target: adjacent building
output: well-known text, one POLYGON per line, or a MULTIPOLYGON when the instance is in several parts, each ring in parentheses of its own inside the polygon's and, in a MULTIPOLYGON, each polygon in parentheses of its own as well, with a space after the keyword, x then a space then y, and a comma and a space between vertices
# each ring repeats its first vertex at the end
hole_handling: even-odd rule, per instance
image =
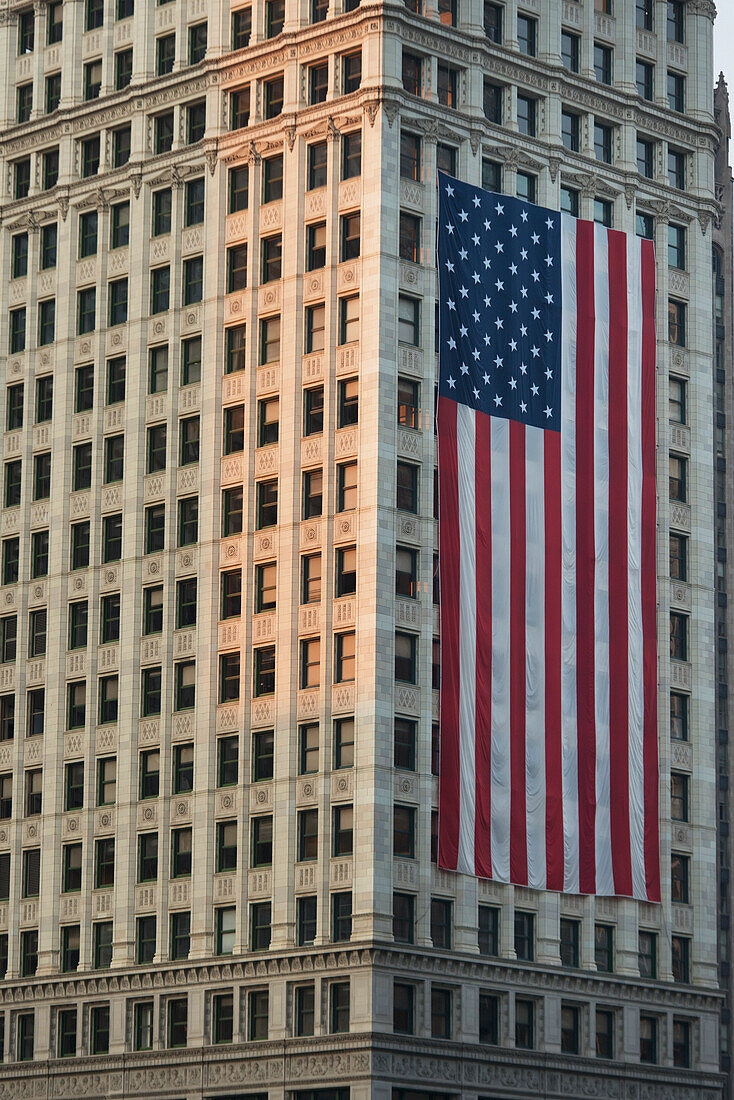
POLYGON ((401 1100, 599 1096, 697 1100, 721 1096, 720 1045, 727 903, 725 699, 711 658, 727 629, 720 592, 726 572, 725 487, 726 423, 712 445, 712 409, 728 382, 713 308, 711 254, 718 240, 722 279, 731 268, 730 236, 721 250, 715 177, 730 186, 712 100, 713 4, 706 0, 453 0, 371 3, 352 0, 158 0, 0 1, 0 364, 4 403, 0 592, 0 1096, 401 1100), (435 867, 436 777, 440 749, 434 392, 436 372, 435 169, 656 240, 658 279, 659 684, 663 905, 540 893, 454 876, 435 867))

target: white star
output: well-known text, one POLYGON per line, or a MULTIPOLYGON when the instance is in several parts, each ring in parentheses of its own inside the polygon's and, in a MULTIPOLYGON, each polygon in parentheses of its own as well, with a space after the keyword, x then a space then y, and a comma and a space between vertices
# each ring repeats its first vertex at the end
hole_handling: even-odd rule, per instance
POLYGON ((511 302, 510 305, 511 312, 515 313, 516 312, 518 307, 516 302, 511 302))
POLYGON ((472 274, 472 278, 475 284, 478 284, 480 280, 480 276, 476 271, 472 274))
POLYGON ((496 326, 498 330, 503 328, 503 321, 502 319, 498 317, 495 321, 496 326))
POLYGON ((496 406, 500 406, 502 404, 502 400, 500 396, 497 394, 494 399, 495 403, 496 406))
POLYGON ((463 338, 464 337, 466 336, 468 332, 468 328, 464 325, 463 324, 460 328, 460 334, 463 338))
POLYGON ((522 217, 523 222, 527 222, 528 218, 528 214, 527 211, 523 210, 521 214, 521 219, 522 217))
POLYGON ((489 335, 485 333, 484 338, 484 342, 487 347, 491 343, 491 339, 489 335))
POLYGON ((483 376, 483 379, 485 384, 489 384, 490 380, 490 376, 485 372, 483 376))
POLYGON ((553 264, 553 259, 551 255, 547 255, 545 259, 546 265, 550 268, 553 264))
POLYGON ((551 342, 553 338, 553 333, 549 330, 547 330, 545 334, 544 334, 547 341, 551 342))
POLYGON ((498 241, 497 241, 495 246, 498 253, 503 252, 503 246, 502 242, 498 241))
POLYGON ((498 291, 502 290, 504 287, 504 283, 498 278, 496 281, 495 286, 497 287, 498 291))
POLYGON ((550 417, 552 414, 552 409, 548 406, 546 406, 545 413, 546 417, 550 417))
POLYGON ((455 310, 455 302, 452 300, 448 299, 447 301, 447 305, 449 310, 455 310))
POLYGON ((466 298, 468 295, 468 290, 465 286, 460 288, 460 293, 462 297, 462 298, 466 298))
POLYGON ((521 402, 520 405, 520 409, 522 413, 526 413, 527 411, 527 405, 525 402, 521 402))
POLYGON ((475 195, 473 199, 473 203, 476 209, 477 208, 478 208, 480 204, 480 199, 478 195, 475 195))
POLYGON ((517 385, 517 381, 514 378, 509 380, 509 384, 511 388, 511 389, 515 390, 517 385))
POLYGON ((485 294, 484 301, 485 307, 488 307, 491 303, 491 299, 486 295, 485 294))
POLYGON ((527 372, 527 364, 523 363, 522 363, 520 367, 520 371, 524 376, 527 372))
POLYGON ((472 354, 475 361, 478 361, 480 357, 480 351, 476 348, 474 348, 472 354))
POLYGON ((454 191, 453 187, 449 184, 447 184, 446 187, 446 194, 450 197, 454 195, 454 191))
POLYGON ((449 340, 448 344, 449 350, 455 350, 457 346, 455 341, 452 336, 449 340))
POLYGON ((553 372, 550 368, 547 368, 545 372, 545 376, 549 381, 550 379, 551 381, 553 372))
POLYGON ((446 267, 449 272, 453 272, 454 270, 454 266, 453 262, 447 260, 445 265, 446 267))
POLYGON ((485 219, 484 224, 484 228, 486 232, 490 229, 490 224, 489 220, 485 219))
POLYGON ((495 208, 497 214, 500 215, 504 213, 504 206, 502 205, 498 202, 495 208))
POLYGON ((467 374, 469 369, 466 363, 462 363, 461 366, 461 373, 463 374, 467 374))
POLYGON ((531 349, 531 352, 534 358, 539 356, 539 350, 540 350, 537 346, 533 346, 531 349))
POLYGON ((477 388, 476 387, 473 389, 473 393, 476 400, 479 400, 480 396, 480 394, 477 388))
POLYGON ((480 317, 479 313, 475 310, 472 315, 475 322, 475 323, 479 323, 480 317))
POLYGON ((548 304, 552 304, 553 302, 553 295, 549 293, 547 293, 545 297, 545 299, 548 304))
POLYGON ((533 384, 531 387, 531 391, 533 395, 533 396, 537 396, 539 392, 539 388, 537 385, 533 384))
POLYGON ((528 293, 528 289, 527 288, 523 286, 521 289, 521 294, 523 298, 526 298, 528 293))
POLYGON ((497 356, 494 362, 495 362, 496 367, 498 368, 502 367, 503 363, 503 359, 501 357, 497 356))
POLYGON ((517 343, 513 338, 510 342, 509 346, 511 351, 513 351, 513 352, 517 350, 517 343))
POLYGON ((527 250, 523 248, 520 253, 523 260, 527 260, 528 256, 528 252, 527 250))
POLYGON ((462 210, 460 211, 459 212, 459 216, 462 222, 466 222, 468 219, 468 214, 466 211, 462 210))
POLYGON ((512 275, 516 275, 518 270, 517 265, 513 264, 510 265, 510 271, 512 275))
POLYGON ((549 230, 553 228, 554 224, 553 220, 549 217, 546 221, 546 224, 549 230))
POLYGON ((480 241, 480 240, 479 236, 475 233, 472 238, 473 243, 477 246, 479 245, 480 241))
POLYGON ((521 326, 521 336, 525 337, 526 336, 528 331, 526 326, 524 324, 522 325, 521 326))
POLYGON ((468 256, 468 251, 462 248, 459 251, 460 258, 463 260, 466 260, 468 256))
POLYGON ((455 388, 455 379, 452 377, 448 377, 447 381, 450 388, 455 388))
POLYGON ((533 232, 532 237, 532 241, 535 245, 539 244, 540 239, 538 234, 533 232))
POLYGON ((532 273, 532 278, 536 283, 539 279, 539 272, 535 269, 532 273))
POLYGON ((450 235, 453 234, 454 230, 454 226, 452 224, 448 223, 445 228, 450 235))
POLYGON ((513 225, 512 227, 511 225, 509 232, 510 232, 511 236, 516 237, 517 235, 517 227, 513 225))
POLYGON ((485 257, 483 261, 484 266, 486 271, 487 268, 488 270, 491 265, 491 261, 489 258, 485 257))
POLYGON ((532 311, 533 320, 534 319, 539 319, 540 315, 540 311, 539 311, 536 306, 532 311))

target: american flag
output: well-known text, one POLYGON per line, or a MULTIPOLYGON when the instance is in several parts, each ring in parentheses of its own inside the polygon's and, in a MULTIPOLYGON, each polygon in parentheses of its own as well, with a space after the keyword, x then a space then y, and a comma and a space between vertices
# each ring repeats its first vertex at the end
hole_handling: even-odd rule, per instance
POLYGON ((651 242, 506 196, 491 193, 440 173, 438 242, 440 333, 438 420, 440 503, 441 659, 441 753, 439 815, 439 863, 443 868, 540 889, 660 900, 657 722, 654 253, 651 242))

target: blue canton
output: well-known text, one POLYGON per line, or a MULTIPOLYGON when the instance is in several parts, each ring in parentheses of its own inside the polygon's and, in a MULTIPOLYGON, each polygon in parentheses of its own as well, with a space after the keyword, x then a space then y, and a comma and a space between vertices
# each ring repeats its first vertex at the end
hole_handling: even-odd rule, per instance
POLYGON ((561 214, 508 196, 492 193, 439 173, 439 212, 438 245, 440 320, 439 393, 485 413, 560 432, 561 302, 561 214))

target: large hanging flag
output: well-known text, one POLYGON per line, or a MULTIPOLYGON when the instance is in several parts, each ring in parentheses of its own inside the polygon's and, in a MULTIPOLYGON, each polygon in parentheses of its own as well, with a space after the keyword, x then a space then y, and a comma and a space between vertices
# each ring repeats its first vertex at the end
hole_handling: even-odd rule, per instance
POLYGON ((439 863, 443 868, 541 889, 660 900, 657 722, 654 255, 652 242, 472 186, 439 173, 440 376, 438 406, 441 616, 441 754, 439 816, 439 863))

